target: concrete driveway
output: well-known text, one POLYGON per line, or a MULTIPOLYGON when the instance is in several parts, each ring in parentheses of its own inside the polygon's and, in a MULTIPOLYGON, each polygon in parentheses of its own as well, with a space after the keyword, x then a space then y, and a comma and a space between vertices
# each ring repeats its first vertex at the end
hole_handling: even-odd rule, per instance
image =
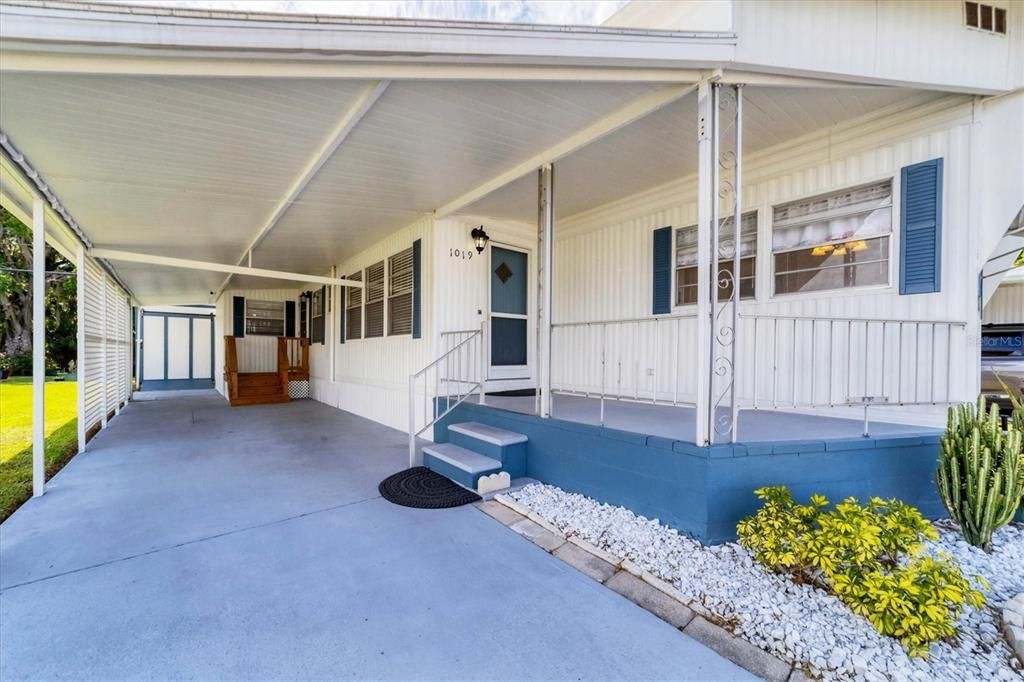
POLYGON ((50 483, 43 498, 31 500, 0 527, 0 677, 4 679, 69 677, 79 679, 168 678, 297 679, 374 678, 751 679, 750 675, 623 598, 551 556, 471 506, 448 510, 411 510, 379 499, 376 483, 405 464, 404 434, 311 401, 231 409, 217 396, 190 396, 133 403, 50 483))

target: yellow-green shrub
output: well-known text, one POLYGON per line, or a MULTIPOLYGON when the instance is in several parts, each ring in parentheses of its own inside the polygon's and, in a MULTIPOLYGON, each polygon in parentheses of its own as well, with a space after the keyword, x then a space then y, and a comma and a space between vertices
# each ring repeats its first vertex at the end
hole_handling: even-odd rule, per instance
POLYGON ((775 485, 754 492, 765 503, 757 513, 742 520, 737 527, 740 543, 751 551, 758 562, 773 571, 789 574, 798 582, 809 582, 832 592, 855 612, 867 618, 881 634, 896 637, 914 655, 926 656, 929 643, 955 634, 955 624, 965 604, 979 608, 985 601, 949 557, 935 558, 922 554, 924 540, 937 538, 937 533, 915 508, 900 501, 872 498, 864 507, 851 497, 831 509, 825 496, 813 495, 808 505, 796 504, 787 488, 775 485))

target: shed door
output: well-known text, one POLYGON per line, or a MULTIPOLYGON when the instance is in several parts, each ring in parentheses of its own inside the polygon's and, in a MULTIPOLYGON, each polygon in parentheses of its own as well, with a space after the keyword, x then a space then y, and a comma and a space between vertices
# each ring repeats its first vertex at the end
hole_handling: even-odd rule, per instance
POLYGON ((490 264, 490 351, 491 379, 529 378, 528 363, 528 254, 523 251, 492 245, 490 264))
POLYGON ((153 390, 207 388, 213 388, 213 315, 192 315, 188 314, 144 312, 142 327, 142 365, 141 390, 153 390))
POLYGON ((165 329, 166 316, 143 315, 143 382, 150 380, 165 380, 164 365, 165 329))

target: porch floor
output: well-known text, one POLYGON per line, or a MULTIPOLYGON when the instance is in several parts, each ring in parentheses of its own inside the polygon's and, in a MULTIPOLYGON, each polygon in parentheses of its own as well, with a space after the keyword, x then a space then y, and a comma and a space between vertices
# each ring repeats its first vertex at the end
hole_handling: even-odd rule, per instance
MULTIPOLYGON (((863 435, 863 421, 774 410, 740 410, 738 438, 741 442, 781 441, 787 440, 851 438, 863 435)), ((606 399, 604 426, 624 431, 691 442, 695 436, 695 412, 694 408, 606 399)), ((575 395, 553 394, 552 416, 557 419, 593 425, 600 425, 600 399, 575 395)), ((872 419, 868 422, 870 435, 874 437, 938 433, 939 429, 883 422, 872 419)), ((535 414, 535 398, 531 396, 496 396, 488 395, 485 400, 489 406, 529 414, 535 414)))
POLYGON ((131 403, 47 487, 0 526, 0 679, 65 677, 83 679, 164 678, 330 679, 339 678, 619 678, 753 679, 747 673, 645 611, 528 542, 470 505, 450 510, 415 510, 394 506, 378 497, 377 482, 406 464, 405 434, 309 400, 232 410, 219 395, 163 394, 163 399, 131 403))

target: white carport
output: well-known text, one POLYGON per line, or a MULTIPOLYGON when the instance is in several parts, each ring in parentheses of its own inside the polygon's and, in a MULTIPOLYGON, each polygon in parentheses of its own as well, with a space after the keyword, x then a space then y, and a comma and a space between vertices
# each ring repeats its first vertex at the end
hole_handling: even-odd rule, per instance
MULTIPOLYGON (((96 408, 83 381, 85 406, 103 419, 127 396, 129 300, 142 305, 210 302, 228 286, 259 288, 270 278, 338 287, 364 285, 333 274, 331 266, 424 216, 489 215, 521 221, 537 220, 537 169, 559 166, 547 231, 561 217, 694 173, 700 177, 701 371, 699 443, 712 440, 714 322, 711 280, 716 251, 720 158, 737 158, 732 186, 742 186, 739 158, 859 116, 926 105, 936 112, 966 99, 905 78, 837 78, 828 74, 795 75, 783 68, 756 71, 734 66, 737 37, 731 33, 369 20, 17 2, 6 4, 0 19, 4 205, 26 218, 46 186, 47 236, 85 267, 83 370, 100 373, 96 408), (742 84, 746 111, 718 115, 718 93, 742 84), (114 354, 111 365, 92 356, 91 338, 114 354), (742 148, 733 143, 742 129, 742 148)), ((959 92, 996 92, 988 86, 966 85, 959 92)), ((550 293, 550 259, 541 288, 550 293)), ((543 306, 539 322, 550 324, 550 310, 543 306)), ((730 215, 738 192, 720 209, 730 215)))

